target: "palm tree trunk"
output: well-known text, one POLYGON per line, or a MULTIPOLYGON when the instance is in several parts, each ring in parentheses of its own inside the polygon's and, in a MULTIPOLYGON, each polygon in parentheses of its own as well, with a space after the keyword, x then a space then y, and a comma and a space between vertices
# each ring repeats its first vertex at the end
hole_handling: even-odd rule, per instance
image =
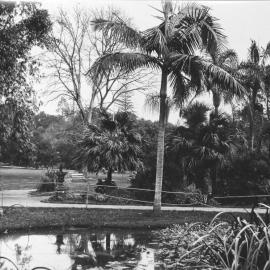
POLYGON ((219 113, 219 108, 221 101, 221 96, 219 92, 215 90, 212 90, 213 98, 214 112, 215 118, 217 118, 219 113))
POLYGON ((212 194, 212 183, 211 174, 211 170, 212 169, 208 168, 206 170, 205 179, 204 177, 205 185, 205 192, 207 195, 212 194))
POLYGON ((106 182, 108 183, 111 183, 112 181, 112 173, 113 171, 111 167, 109 168, 108 169, 106 182))
POLYGON ((250 104, 248 105, 249 111, 249 143, 248 141, 249 147, 249 151, 252 152, 254 151, 254 106, 250 104))
POLYGON ((110 252, 111 247, 110 249, 111 240, 111 234, 110 233, 106 233, 106 250, 109 254, 110 252))
POLYGON ((185 167, 185 160, 183 157, 181 160, 182 177, 182 187, 185 188, 187 187, 187 177, 185 167))
POLYGON ((215 118, 217 118, 219 113, 219 106, 215 106, 214 112, 215 114, 215 118))
POLYGON ((166 70, 163 69, 162 72, 161 84, 160 93, 160 105, 159 126, 158 134, 157 151, 156 175, 155 188, 154 204, 153 208, 154 212, 160 212, 161 210, 162 188, 163 174, 164 156, 164 141, 165 137, 166 117, 166 108, 167 86, 167 75, 168 77, 166 70))
POLYGON ((269 90, 266 95, 266 103, 267 117, 269 121, 270 119, 270 96, 269 92, 268 94, 269 90))

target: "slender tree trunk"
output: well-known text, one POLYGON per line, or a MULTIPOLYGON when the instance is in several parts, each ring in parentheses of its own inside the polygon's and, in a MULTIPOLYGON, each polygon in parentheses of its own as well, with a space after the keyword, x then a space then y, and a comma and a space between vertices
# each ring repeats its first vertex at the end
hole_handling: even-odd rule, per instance
POLYGON ((181 160, 182 177, 182 184, 183 188, 186 188, 187 186, 187 177, 185 167, 185 160, 183 157, 181 160))
POLYGON ((106 250, 109 254, 110 252, 111 247, 110 249, 111 240, 111 234, 110 233, 106 233, 106 250))
POLYGON ((212 183, 211 174, 211 170, 209 167, 207 170, 206 168, 205 181, 205 192, 207 195, 212 194, 212 183))
POLYGON ((219 111, 219 107, 217 106, 216 105, 214 110, 215 116, 216 119, 218 116, 219 111))
POLYGON ((212 194, 213 196, 217 194, 217 190, 218 174, 218 165, 216 164, 214 168, 212 170, 212 194))
POLYGON ((162 72, 161 84, 160 93, 160 105, 159 126, 158 134, 157 151, 156 175, 155 188, 154 204, 153 208, 154 212, 160 212, 161 210, 162 188, 163 174, 164 158, 164 141, 165 137, 166 117, 166 108, 167 86, 167 71, 163 69, 162 72))
POLYGON ((269 121, 270 119, 270 95, 267 91, 266 98, 266 105, 267 117, 269 121))
POLYGON ((216 90, 212 90, 213 97, 214 113, 215 117, 217 117, 219 113, 219 108, 221 101, 221 97, 220 93, 216 90))
POLYGON ((87 121, 86 114, 85 116, 85 111, 84 111, 80 95, 76 101, 76 103, 79 109, 79 111, 81 115, 83 122, 86 123, 87 121))
POLYGON ((252 152, 254 151, 254 108, 251 104, 247 107, 249 107, 249 143, 248 141, 249 147, 249 151, 252 152))
POLYGON ((112 173, 113 171, 111 167, 108 169, 107 176, 107 180, 106 178, 107 183, 111 183, 112 181, 112 173))
POLYGON ((92 93, 90 102, 89 107, 88 118, 87 116, 88 120, 87 118, 89 124, 93 123, 92 122, 93 108, 93 107, 96 94, 96 93, 95 89, 92 89, 92 93))
POLYGON ((235 118, 236 110, 234 105, 232 101, 231 103, 232 113, 232 122, 235 123, 235 118))
POLYGON ((259 135, 258 135, 256 140, 257 142, 257 146, 256 151, 257 153, 261 153, 262 142, 263 140, 263 135, 264 121, 264 117, 263 113, 262 113, 260 121, 261 122, 260 124, 260 128, 259 135))

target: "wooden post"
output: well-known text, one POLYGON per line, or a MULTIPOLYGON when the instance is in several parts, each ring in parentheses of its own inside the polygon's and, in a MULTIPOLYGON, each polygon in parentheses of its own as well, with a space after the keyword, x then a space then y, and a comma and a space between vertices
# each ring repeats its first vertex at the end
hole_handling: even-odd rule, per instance
POLYGON ((88 208, 88 200, 89 186, 89 182, 87 182, 87 186, 86 199, 86 208, 88 208))

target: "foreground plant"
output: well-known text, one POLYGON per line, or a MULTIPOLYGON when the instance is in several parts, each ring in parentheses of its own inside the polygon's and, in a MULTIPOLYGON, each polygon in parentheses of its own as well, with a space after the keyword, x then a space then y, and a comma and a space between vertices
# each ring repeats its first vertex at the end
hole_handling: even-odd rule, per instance
POLYGON ((176 225, 171 228, 163 230, 158 234, 160 241, 159 257, 165 264, 168 269, 219 269, 242 270, 265 270, 270 268, 270 249, 269 220, 268 209, 264 218, 252 211, 249 222, 242 218, 235 218, 230 222, 217 222, 217 218, 222 214, 218 214, 209 225, 196 223, 196 224, 182 226, 176 225))

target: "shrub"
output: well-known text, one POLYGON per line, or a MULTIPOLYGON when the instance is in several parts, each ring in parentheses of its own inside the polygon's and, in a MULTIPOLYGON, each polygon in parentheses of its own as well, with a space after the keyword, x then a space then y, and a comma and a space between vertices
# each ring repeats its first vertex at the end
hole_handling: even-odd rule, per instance
POLYGON ((56 186, 56 182, 57 176, 56 171, 52 170, 48 170, 42 177, 41 175, 41 180, 38 186, 37 187, 37 191, 40 192, 50 192, 55 191, 56 186))
POLYGON ((227 184, 225 189, 227 194, 232 195, 241 195, 264 194, 268 194, 270 190, 268 181, 270 180, 270 160, 262 155, 250 154, 246 156, 235 157, 221 172, 220 175, 223 175, 223 179, 227 184))

